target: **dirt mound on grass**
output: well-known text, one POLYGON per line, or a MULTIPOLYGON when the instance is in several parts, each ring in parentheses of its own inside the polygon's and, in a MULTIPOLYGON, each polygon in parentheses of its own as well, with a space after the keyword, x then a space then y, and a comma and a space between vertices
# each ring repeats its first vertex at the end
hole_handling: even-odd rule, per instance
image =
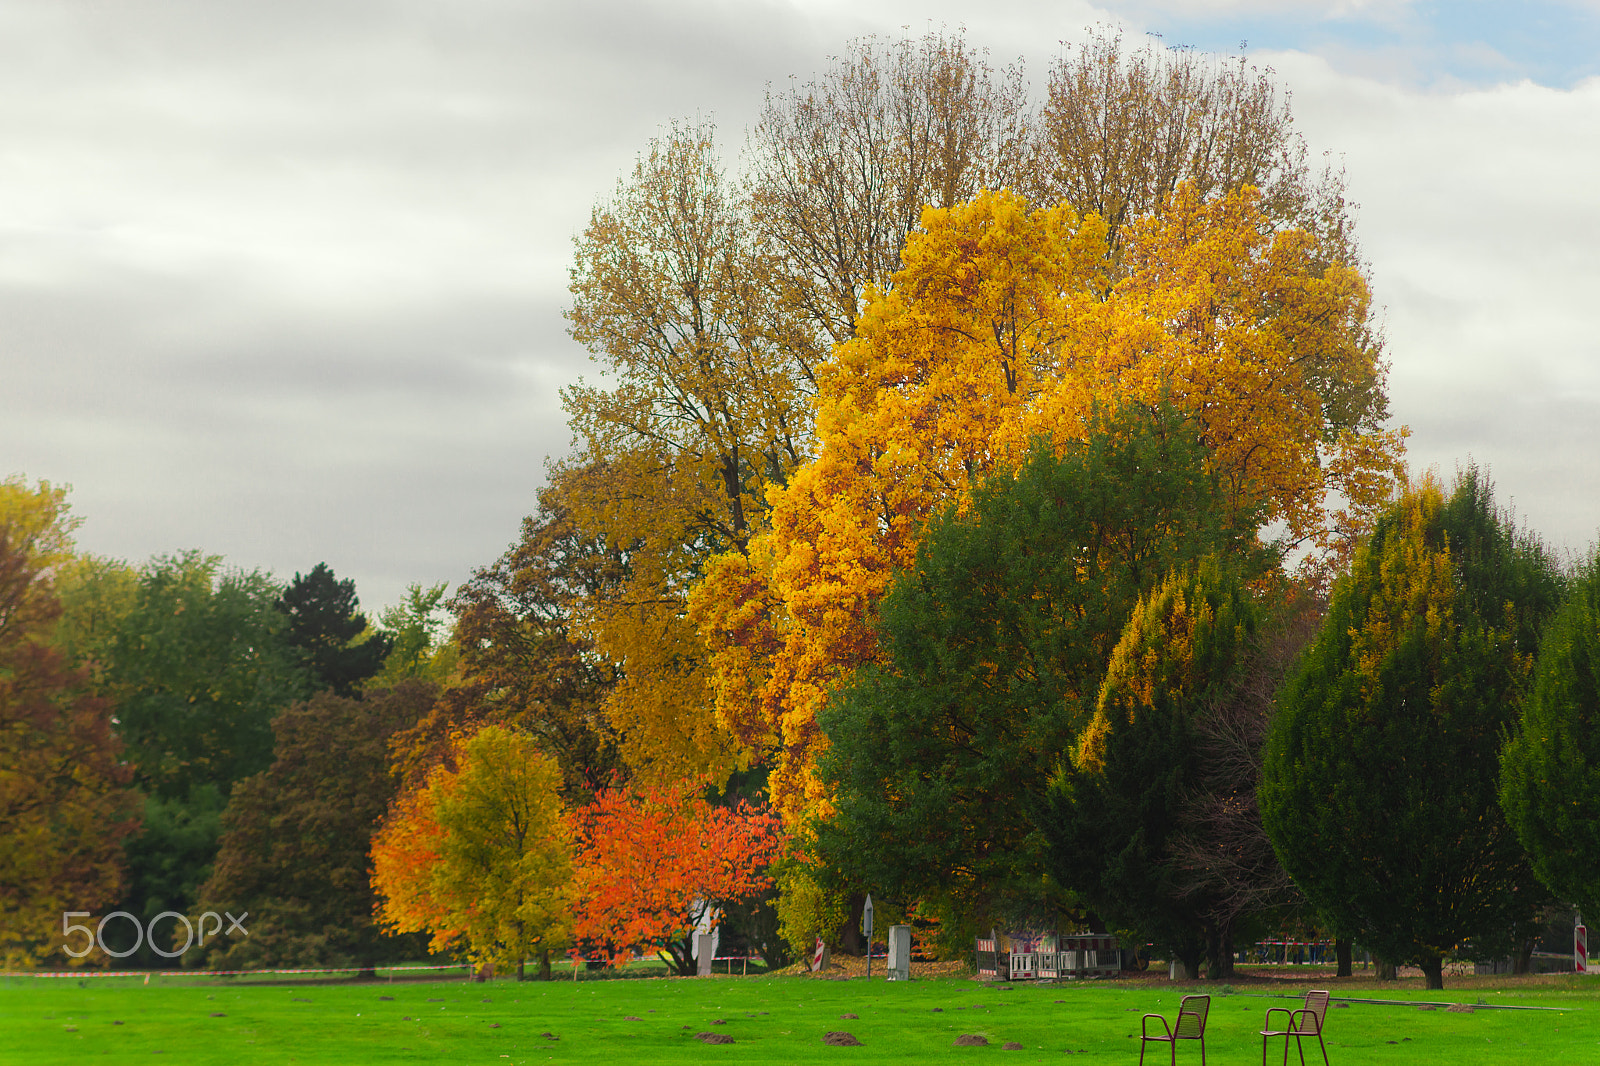
POLYGON ((956 1037, 952 1046, 987 1046, 989 1042, 985 1036, 974 1034, 963 1034, 956 1037))
POLYGON ((707 1044, 730 1044, 734 1043, 734 1038, 725 1034, 720 1034, 708 1032, 696 1034, 695 1038, 707 1044))
POLYGON ((831 1046, 862 1046, 860 1041, 852 1034, 848 1032, 838 1031, 836 1032, 828 1032, 823 1039, 823 1044, 831 1046))

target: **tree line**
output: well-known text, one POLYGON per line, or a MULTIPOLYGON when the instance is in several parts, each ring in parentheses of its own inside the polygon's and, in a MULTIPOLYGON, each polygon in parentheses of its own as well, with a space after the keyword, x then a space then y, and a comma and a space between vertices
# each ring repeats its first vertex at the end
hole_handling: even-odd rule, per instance
POLYGON ((555 462, 516 543, 453 594, 449 640, 427 630, 445 590, 422 590, 366 638, 350 590, 320 568, 283 591, 194 555, 129 568, 69 558, 59 493, 32 490, 49 536, 17 551, 48 620, 23 644, 56 654, 55 734, 94 736, 75 784, 103 828, 95 854, 51 859, 139 914, 254 898, 271 927, 230 959, 354 959, 433 946, 517 966, 570 949, 617 958, 646 947, 687 968, 687 932, 715 910, 776 965, 819 938, 850 951, 866 892, 934 951, 959 955, 979 929, 1081 925, 1154 941, 1196 971, 1227 972, 1236 942, 1283 925, 1313 926, 1423 970, 1437 984, 1444 955, 1505 950, 1552 900, 1586 904, 1583 713, 1593 708, 1594 565, 1569 574, 1494 504, 1486 476, 1469 469, 1451 487, 1405 473, 1404 430, 1388 426, 1385 358, 1339 172, 1313 168, 1272 78, 1239 61, 1126 44, 1104 31, 1062 54, 1035 103, 1019 66, 997 72, 957 34, 853 42, 823 76, 768 98, 731 175, 708 124, 674 124, 648 145, 575 242, 568 324, 604 373, 563 390, 576 450, 555 462), (241 627, 210 660, 185 594, 241 627))

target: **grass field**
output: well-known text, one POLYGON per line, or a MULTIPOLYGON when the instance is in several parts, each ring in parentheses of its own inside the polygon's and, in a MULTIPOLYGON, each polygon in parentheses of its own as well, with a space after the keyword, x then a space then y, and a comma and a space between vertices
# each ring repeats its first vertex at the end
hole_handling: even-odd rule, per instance
MULTIPOLYGON (((462 980, 244 983, 236 979, 0 979, 0 1063, 173 1062, 201 1064, 562 1063, 870 1063, 1001 1056, 1004 1062, 1138 1062, 1140 1017, 1147 1011, 1173 1015, 1182 993, 1210 992, 1213 998, 1206 1040, 1208 1064, 1260 1063, 1262 1015, 1267 1007, 1292 1004, 1309 982, 1258 978, 1224 986, 1149 980, 996 985, 955 977, 895 983, 753 975, 733 978, 472 983, 462 980), (829 1031, 852 1032, 862 1046, 825 1046, 829 1031), (961 1033, 987 1037, 987 1047, 953 1047, 961 1033), (732 1044, 708 1045, 694 1036, 709 1032, 732 1037, 732 1044), (1022 1044, 1020 1053, 1002 1050, 1006 1041, 1022 1044)), ((1317 981, 1340 997, 1485 1004, 1471 1013, 1359 1002, 1329 1012, 1327 1039, 1332 1064, 1600 1062, 1600 980, 1570 978, 1463 980, 1441 994, 1422 991, 1417 982, 1317 981)), ((1195 1047, 1181 1047, 1179 1062, 1199 1062, 1195 1047)))

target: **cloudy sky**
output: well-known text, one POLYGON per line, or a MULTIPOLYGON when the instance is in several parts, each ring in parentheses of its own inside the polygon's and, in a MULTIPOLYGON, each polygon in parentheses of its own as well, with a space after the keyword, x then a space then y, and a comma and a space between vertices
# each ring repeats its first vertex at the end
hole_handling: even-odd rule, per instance
POLYGON ((281 0, 266 5, 192 0, 0 0, 0 472, 70 484, 84 549, 134 560, 194 547, 286 577, 322 561, 355 580, 368 609, 397 601, 410 581, 459 583, 513 540, 550 457, 571 447, 556 391, 589 367, 562 322, 572 236, 653 134, 675 117, 710 116, 735 147, 769 88, 818 75, 851 37, 958 26, 999 65, 1022 57, 1037 89, 1061 46, 1102 22, 1179 47, 1236 51, 1277 72, 1310 147, 1343 160, 1385 321, 1394 419, 1411 427, 1413 466, 1484 464, 1530 526, 1559 548, 1580 552, 1600 528, 1600 1, 1154 0, 1121 3, 810 0, 592 0, 588 2, 281 0))

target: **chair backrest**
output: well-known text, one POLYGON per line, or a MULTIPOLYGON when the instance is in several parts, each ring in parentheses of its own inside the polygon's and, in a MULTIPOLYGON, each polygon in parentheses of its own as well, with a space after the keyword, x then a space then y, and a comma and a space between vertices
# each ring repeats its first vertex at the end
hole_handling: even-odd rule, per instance
POLYGON ((1301 1032, 1320 1034, 1329 1004, 1330 992, 1323 990, 1316 990, 1305 993, 1303 1011, 1297 1027, 1301 1032))
POLYGON ((1209 995, 1192 995, 1183 997, 1174 1031, 1174 1038, 1202 1039, 1209 1009, 1209 995))

